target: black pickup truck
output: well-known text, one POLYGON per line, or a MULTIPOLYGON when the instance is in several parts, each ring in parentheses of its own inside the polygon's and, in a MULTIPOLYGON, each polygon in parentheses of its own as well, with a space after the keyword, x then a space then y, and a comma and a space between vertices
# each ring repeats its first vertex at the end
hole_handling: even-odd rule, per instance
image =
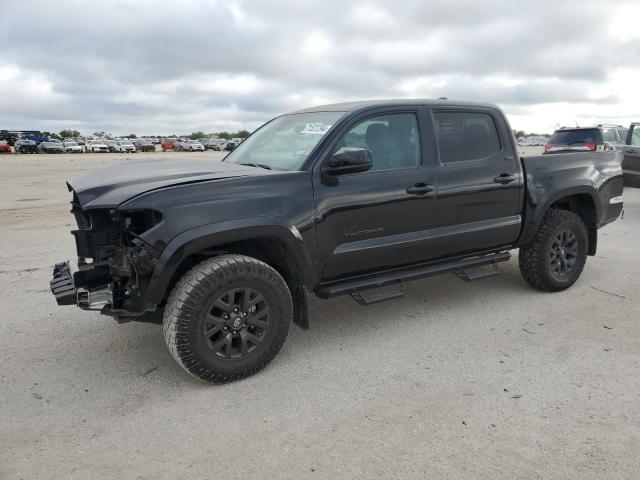
POLYGON ((280 351, 292 323, 308 329, 308 294, 325 299, 347 294, 363 305, 401 296, 404 281, 450 272, 467 281, 497 274, 497 264, 510 259, 510 250, 519 249, 519 267, 526 281, 537 289, 554 292, 566 289, 578 279, 588 255, 596 254, 597 230, 621 214, 623 183, 620 152, 593 152, 519 158, 511 129, 503 113, 496 106, 452 101, 405 100, 356 102, 310 108, 277 117, 261 127, 223 160, 136 161, 96 171, 68 183, 78 229, 73 231, 78 255, 77 268, 66 262, 55 265, 51 289, 59 304, 99 310, 121 322, 131 320, 162 322, 167 345, 178 363, 191 374, 206 381, 223 382, 245 377, 264 367, 280 351))

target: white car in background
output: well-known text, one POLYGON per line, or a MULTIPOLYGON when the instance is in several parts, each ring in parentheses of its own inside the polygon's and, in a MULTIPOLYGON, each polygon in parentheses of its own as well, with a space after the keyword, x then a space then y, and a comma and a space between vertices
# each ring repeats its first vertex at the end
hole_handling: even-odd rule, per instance
POLYGON ((86 152, 91 153, 109 153, 109 148, 103 141, 99 140, 91 140, 86 142, 85 146, 86 152))
POLYGON ((77 142, 73 141, 64 141, 63 144, 63 149, 65 153, 82 153, 83 149, 77 142))
POLYGON ((187 140, 179 144, 180 146, 180 150, 185 151, 205 151, 205 148, 203 144, 197 141, 193 140, 187 140))
POLYGON ((137 150, 134 144, 129 140, 121 140, 116 142, 117 144, 116 151, 126 153, 135 153, 137 150))

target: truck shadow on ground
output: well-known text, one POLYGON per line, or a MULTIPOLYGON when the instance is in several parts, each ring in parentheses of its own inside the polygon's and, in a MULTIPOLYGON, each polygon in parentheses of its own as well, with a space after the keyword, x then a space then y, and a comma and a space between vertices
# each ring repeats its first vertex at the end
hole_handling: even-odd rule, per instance
MULTIPOLYGON (((500 266, 500 275, 480 281, 465 283, 452 274, 420 280, 405 284, 403 298, 363 307, 347 296, 326 301, 310 296, 310 329, 305 331, 293 326, 289 337, 281 353, 273 362, 278 369, 287 368, 287 362, 295 362, 297 357, 323 356, 332 345, 345 339, 357 336, 361 342, 375 341, 380 331, 391 327, 403 328, 420 322, 427 329, 432 322, 451 322, 451 328, 455 328, 456 321, 469 315, 480 304, 495 303, 497 309, 506 296, 536 295, 541 293, 530 288, 520 276, 516 262, 512 260, 500 266), (446 312, 445 317, 441 313, 435 320, 429 313, 435 309, 446 312)), ((85 338, 93 350, 86 354, 95 358, 95 352, 101 350, 100 361, 92 367, 101 369, 103 375, 119 375, 124 371, 136 376, 179 385, 206 385, 190 377, 176 364, 166 348, 160 325, 133 323, 122 325, 111 324, 110 320, 97 316, 97 321, 105 320, 100 329, 90 323, 77 327, 83 331, 74 333, 85 338)), ((65 345, 63 337, 59 352, 68 351, 69 345, 65 345)), ((75 355, 80 354, 75 345, 75 355)))
POLYGON ((521 277, 516 263, 512 260, 500 266, 500 274, 494 277, 469 283, 464 282, 452 274, 444 275, 410 282, 403 285, 404 297, 363 307, 347 296, 326 301, 314 297, 310 297, 310 330, 306 333, 294 327, 290 348, 294 350, 324 349, 324 345, 329 344, 341 337, 351 335, 376 335, 376 327, 381 327, 391 322, 400 329, 404 323, 420 321, 426 325, 432 321, 428 312, 434 308, 447 312, 447 321, 455 322, 457 317, 466 316, 480 303, 494 302, 497 308, 504 296, 515 295, 536 295, 540 293, 528 286, 521 277))

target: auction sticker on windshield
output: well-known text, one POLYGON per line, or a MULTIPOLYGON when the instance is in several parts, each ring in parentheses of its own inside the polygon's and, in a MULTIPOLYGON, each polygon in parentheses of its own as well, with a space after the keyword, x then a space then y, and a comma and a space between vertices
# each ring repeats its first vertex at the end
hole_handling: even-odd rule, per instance
POLYGON ((318 134, 323 135, 330 129, 332 125, 327 125, 323 123, 307 123, 304 128, 300 133, 303 134, 318 134))

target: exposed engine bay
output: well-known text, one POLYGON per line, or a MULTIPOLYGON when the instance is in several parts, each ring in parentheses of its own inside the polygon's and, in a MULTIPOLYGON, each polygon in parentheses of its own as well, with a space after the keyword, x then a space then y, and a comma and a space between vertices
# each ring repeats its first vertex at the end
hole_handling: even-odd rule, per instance
POLYGON ((160 213, 152 210, 123 212, 113 208, 83 210, 74 191, 71 212, 75 217, 78 229, 71 232, 75 239, 78 258, 76 270, 67 262, 56 265, 51 287, 59 304, 76 304, 83 309, 98 310, 108 315, 117 316, 122 313, 129 315, 141 314, 145 311, 143 297, 144 289, 155 266, 159 253, 154 247, 146 243, 139 235, 161 221, 162 217, 160 213))

